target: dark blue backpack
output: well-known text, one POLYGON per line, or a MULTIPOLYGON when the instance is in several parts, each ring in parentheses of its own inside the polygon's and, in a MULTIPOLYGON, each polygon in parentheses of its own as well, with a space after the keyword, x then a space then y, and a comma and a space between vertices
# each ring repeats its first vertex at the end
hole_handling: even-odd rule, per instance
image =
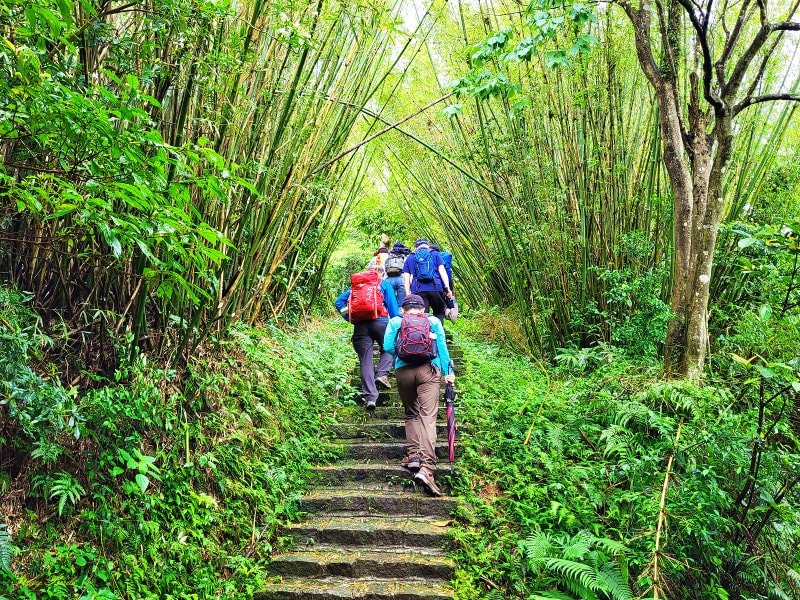
POLYGON ((437 340, 436 335, 432 333, 429 317, 425 314, 409 313, 402 315, 401 325, 396 338, 396 349, 397 357, 410 365, 420 365, 430 362, 436 358, 438 354, 437 340))
POLYGON ((414 272, 414 276, 420 283, 430 283, 434 282, 436 269, 435 269, 433 256, 428 248, 418 248, 414 254, 414 263, 415 267, 414 272))

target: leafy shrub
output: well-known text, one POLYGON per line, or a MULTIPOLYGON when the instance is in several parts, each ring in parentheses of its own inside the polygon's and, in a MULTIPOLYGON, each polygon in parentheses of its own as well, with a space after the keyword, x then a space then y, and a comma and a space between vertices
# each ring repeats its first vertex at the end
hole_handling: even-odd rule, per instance
POLYGON ((14 508, 15 543, 22 549, 14 559, 10 539, 0 536, 0 558, 13 570, 0 573, 0 597, 19 598, 238 598, 250 595, 262 579, 271 549, 278 543, 281 525, 297 517, 297 501, 312 463, 334 456, 333 447, 326 441, 336 406, 350 395, 349 374, 341 368, 341 356, 349 351, 345 328, 321 329, 311 322, 290 334, 270 325, 257 330, 238 325, 221 341, 219 352, 198 357, 184 376, 149 365, 143 356, 119 370, 118 379, 75 396, 82 417, 81 436, 53 463, 33 464, 11 482, 15 497, 25 500, 31 511, 14 508))
POLYGON ((797 437, 790 416, 794 410, 792 386, 762 385, 754 366, 749 387, 697 386, 691 383, 659 381, 660 365, 615 354, 611 360, 595 362, 591 374, 577 377, 583 370, 565 370, 558 379, 525 361, 505 356, 493 347, 459 338, 470 368, 459 379, 459 423, 470 429, 461 441, 459 491, 463 497, 454 533, 458 563, 457 588, 464 598, 479 598, 489 588, 502 591, 504 597, 597 598, 629 597, 623 582, 635 596, 649 593, 654 586, 671 597, 697 599, 745 594, 749 597, 780 597, 792 590, 791 570, 800 557, 792 539, 800 522, 796 472, 800 463, 797 437), (596 537, 598 547, 577 542, 584 536, 596 537), (615 545, 616 552, 603 551, 603 544, 615 545), (584 551, 565 553, 576 544, 584 551), (600 572, 609 575, 600 588, 600 572))

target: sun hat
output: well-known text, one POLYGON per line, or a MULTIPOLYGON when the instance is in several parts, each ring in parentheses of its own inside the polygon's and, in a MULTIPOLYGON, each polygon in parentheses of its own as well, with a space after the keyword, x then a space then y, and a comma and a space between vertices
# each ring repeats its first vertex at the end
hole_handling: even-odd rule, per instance
POLYGON ((428 239, 424 238, 420 238, 415 241, 414 246, 416 248, 422 245, 428 245, 429 243, 428 239))
POLYGON ((419 295, 413 294, 408 294, 404 299, 401 305, 403 309, 404 308, 424 308, 424 300, 419 295))

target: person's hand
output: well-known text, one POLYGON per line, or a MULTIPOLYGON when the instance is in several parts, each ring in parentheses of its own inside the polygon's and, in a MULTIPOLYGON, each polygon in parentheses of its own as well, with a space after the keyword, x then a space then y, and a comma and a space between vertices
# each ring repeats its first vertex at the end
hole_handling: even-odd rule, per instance
POLYGON ((449 299, 453 299, 454 297, 454 295, 451 289, 447 289, 446 292, 446 297, 449 299))
POLYGON ((454 384, 455 380, 455 375, 453 374, 449 374, 445 376, 445 382, 447 383, 454 384))

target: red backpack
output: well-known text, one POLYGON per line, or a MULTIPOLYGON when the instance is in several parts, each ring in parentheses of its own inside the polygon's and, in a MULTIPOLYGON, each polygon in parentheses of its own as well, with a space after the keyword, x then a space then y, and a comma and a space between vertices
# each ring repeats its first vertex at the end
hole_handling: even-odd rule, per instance
POLYGON ((395 345, 398 358, 409 364, 420 365, 431 361, 436 358, 438 353, 437 340, 431 329, 430 322, 427 314, 410 313, 402 316, 401 326, 398 332, 395 345))
POLYGON ((376 271, 368 271, 351 275, 351 291, 348 303, 349 315, 349 320, 353 323, 371 320, 381 317, 388 317, 388 312, 385 306, 383 294, 380 289, 381 279, 376 271))

